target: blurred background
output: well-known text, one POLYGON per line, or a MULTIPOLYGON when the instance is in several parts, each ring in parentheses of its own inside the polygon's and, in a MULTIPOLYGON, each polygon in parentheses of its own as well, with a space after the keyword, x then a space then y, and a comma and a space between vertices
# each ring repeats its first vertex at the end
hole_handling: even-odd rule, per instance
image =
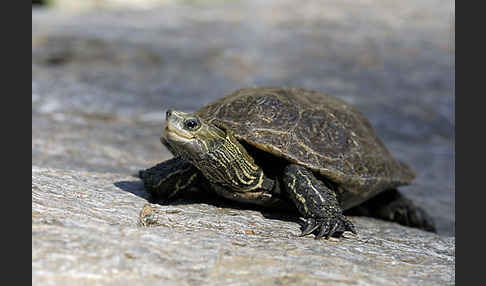
POLYGON ((131 174, 172 157, 159 141, 165 110, 174 108, 191 111, 238 88, 266 85, 282 85, 312 89, 325 92, 354 104, 370 119, 378 134, 396 157, 408 163, 417 173, 416 183, 403 189, 407 195, 428 210, 437 222, 439 233, 446 236, 455 236, 454 117, 455 79, 455 20, 453 2, 434 0, 389 1, 385 0, 328 0, 324 1, 256 0, 39 0, 32 3, 32 166, 74 170, 131 174))

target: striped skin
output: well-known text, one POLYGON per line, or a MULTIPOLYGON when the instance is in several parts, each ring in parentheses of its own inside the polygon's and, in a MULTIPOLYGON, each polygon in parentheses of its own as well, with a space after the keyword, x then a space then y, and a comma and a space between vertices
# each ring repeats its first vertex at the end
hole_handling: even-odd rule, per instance
POLYGON ((259 167, 241 144, 236 139, 229 130, 225 135, 224 139, 218 140, 210 141, 211 148, 205 153, 190 157, 191 162, 201 173, 211 185, 211 189, 223 197, 236 201, 267 206, 275 206, 281 204, 279 197, 273 194, 278 193, 275 189, 275 181, 266 176, 263 170, 259 167))
POLYGON ((236 192, 250 192, 262 186, 264 176, 263 171, 240 145, 233 136, 227 135, 226 140, 221 141, 221 145, 205 154, 200 159, 200 161, 194 163, 209 181, 216 183, 229 188, 236 192))
POLYGON ((290 164, 285 168, 283 176, 283 187, 303 217, 307 220, 307 224, 301 235, 307 235, 317 230, 316 239, 323 237, 327 238, 336 234, 341 234, 345 231, 350 231, 356 234, 355 228, 352 222, 347 219, 342 213, 342 210, 335 192, 314 176, 312 172, 301 166, 294 164, 290 164))
POLYGON ((198 177, 201 177, 200 172, 190 163, 180 158, 172 158, 146 170, 139 171, 139 177, 143 180, 145 189, 151 194, 153 198, 167 200, 174 198, 178 193, 194 185, 198 182, 198 177))

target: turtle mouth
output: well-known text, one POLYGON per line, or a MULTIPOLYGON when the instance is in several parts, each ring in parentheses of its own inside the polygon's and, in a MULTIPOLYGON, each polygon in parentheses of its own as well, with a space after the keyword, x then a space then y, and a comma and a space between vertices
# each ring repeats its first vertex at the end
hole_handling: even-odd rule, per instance
POLYGON ((166 139, 176 139, 178 138, 183 140, 184 141, 194 139, 194 136, 191 136, 178 131, 176 128, 171 128, 170 124, 166 124, 164 131, 166 139))

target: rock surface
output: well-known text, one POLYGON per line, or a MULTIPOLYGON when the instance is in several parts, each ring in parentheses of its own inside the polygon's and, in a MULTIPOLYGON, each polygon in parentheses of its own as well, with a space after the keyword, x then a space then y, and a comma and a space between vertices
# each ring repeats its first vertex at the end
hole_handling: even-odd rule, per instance
POLYGON ((354 217, 353 221, 359 231, 359 236, 348 235, 344 238, 318 241, 310 237, 299 238, 300 224, 278 215, 258 210, 236 208, 223 201, 212 202, 180 200, 169 206, 148 203, 140 180, 118 174, 60 170, 34 167, 32 171, 32 238, 33 280, 35 284, 104 285, 160 285, 166 283, 177 285, 315 285, 325 283, 333 285, 453 285, 455 277, 455 239, 368 218, 354 217))
POLYGON ((152 285, 164 281, 176 285, 214 284, 219 285, 273 284, 392 285, 454 285, 455 269, 454 88, 455 61, 453 5, 442 1, 404 1, 391 4, 387 1, 281 1, 170 1, 149 10, 130 10, 126 6, 112 10, 61 11, 54 9, 32 9, 32 219, 33 282, 37 285, 152 285), (235 89, 260 85, 287 85, 324 91, 354 104, 370 119, 378 134, 393 153, 417 171, 415 184, 402 189, 408 196, 428 210, 437 223, 439 236, 369 218, 351 217, 359 229, 359 237, 350 237, 341 241, 316 241, 310 237, 299 238, 300 225, 295 219, 255 209, 247 209, 216 199, 195 195, 170 206, 150 204, 139 180, 130 175, 171 157, 158 140, 165 110, 171 107, 190 111, 235 89))

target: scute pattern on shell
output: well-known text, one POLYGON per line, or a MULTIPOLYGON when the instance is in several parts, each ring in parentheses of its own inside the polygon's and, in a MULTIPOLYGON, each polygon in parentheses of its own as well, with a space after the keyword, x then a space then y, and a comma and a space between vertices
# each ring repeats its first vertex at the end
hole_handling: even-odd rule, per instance
POLYGON ((407 184, 411 182, 415 176, 414 172, 405 165, 394 158, 376 135, 369 122, 356 108, 346 102, 319 92, 298 88, 276 87, 258 87, 238 90, 201 108, 196 113, 206 121, 226 125, 239 140, 243 140, 256 147, 306 167, 325 176, 344 187, 346 192, 360 193, 362 197, 369 197, 385 189, 407 184))

